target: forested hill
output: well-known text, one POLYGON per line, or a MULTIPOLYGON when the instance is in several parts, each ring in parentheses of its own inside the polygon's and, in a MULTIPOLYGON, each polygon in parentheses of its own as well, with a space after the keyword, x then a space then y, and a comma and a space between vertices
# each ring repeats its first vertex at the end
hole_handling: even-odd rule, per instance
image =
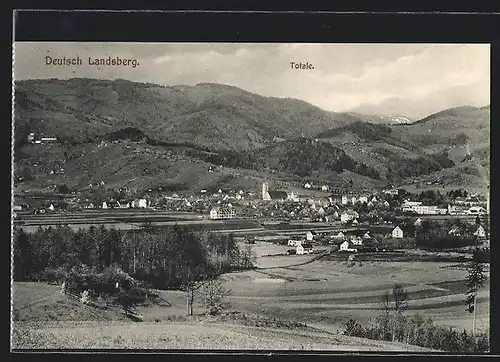
POLYGON ((453 183, 458 178, 467 183, 483 182, 489 170, 489 108, 460 107, 440 112, 409 125, 388 125, 365 122, 370 116, 325 111, 304 101, 260 96, 232 86, 204 83, 193 86, 163 86, 119 80, 67 79, 16 81, 15 105, 16 175, 22 175, 23 182, 57 183, 58 174, 49 177, 51 170, 64 169, 67 177, 73 177, 79 186, 96 180, 142 188, 162 184, 193 188, 223 186, 228 178, 237 179, 242 173, 233 169, 249 170, 242 179, 258 182, 278 171, 284 178, 308 178, 318 175, 333 178, 344 172, 375 180, 398 182, 408 178, 435 174, 436 179, 451 177, 453 183), (57 144, 36 147, 26 144, 29 132, 58 137, 57 144), (477 176, 477 164, 483 168, 482 174, 477 176), (208 173, 216 165, 220 173, 208 173))
POLYGON ((321 131, 346 124, 360 119, 348 114, 328 112, 301 100, 265 97, 245 91, 236 87, 217 84, 204 83, 193 86, 174 86, 170 87, 119 80, 72 79, 68 80, 32 80, 16 82, 15 89, 16 134, 18 141, 25 139, 28 132, 41 132, 54 135, 61 139, 79 142, 90 142, 105 134, 129 127, 137 128, 149 136, 161 141, 194 143, 199 146, 217 149, 239 150, 265 146, 276 137, 285 138, 300 136, 310 136, 321 131))

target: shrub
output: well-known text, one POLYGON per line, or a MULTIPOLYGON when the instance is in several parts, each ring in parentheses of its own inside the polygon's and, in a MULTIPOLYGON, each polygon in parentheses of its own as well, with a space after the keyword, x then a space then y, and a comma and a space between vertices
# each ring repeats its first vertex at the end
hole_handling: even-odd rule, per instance
POLYGON ((363 326, 354 319, 349 320, 343 333, 344 335, 367 338, 375 340, 397 341, 413 345, 455 353, 485 353, 489 352, 489 333, 480 333, 476 337, 464 330, 460 333, 450 327, 435 326, 431 319, 424 320, 421 316, 416 316, 409 318, 399 314, 392 315, 387 313, 371 320, 368 326, 363 326))

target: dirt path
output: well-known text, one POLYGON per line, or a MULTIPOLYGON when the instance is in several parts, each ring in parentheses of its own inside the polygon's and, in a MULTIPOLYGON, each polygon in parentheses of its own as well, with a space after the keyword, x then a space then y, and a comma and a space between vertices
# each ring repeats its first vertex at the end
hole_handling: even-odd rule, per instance
POLYGON ((281 269, 286 269, 292 267, 301 266, 309 264, 319 260, 329 254, 328 253, 327 251, 324 252, 307 261, 295 264, 292 264, 284 266, 263 267, 256 267, 256 271, 261 270, 281 269))

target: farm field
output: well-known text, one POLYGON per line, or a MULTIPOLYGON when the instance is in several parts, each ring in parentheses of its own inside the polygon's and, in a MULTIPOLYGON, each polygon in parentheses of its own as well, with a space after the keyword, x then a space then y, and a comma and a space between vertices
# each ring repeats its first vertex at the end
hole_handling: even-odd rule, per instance
MULTIPOLYGON (((469 330, 473 327, 470 313, 466 313, 464 304, 466 288, 464 282, 466 271, 452 267, 451 263, 435 262, 374 262, 366 261, 348 268, 344 262, 330 261, 324 258, 302 265, 277 267, 225 275, 227 286, 233 293, 230 301, 239 309, 309 323, 319 323, 326 327, 334 326, 342 330, 347 320, 352 317, 364 323, 381 312, 381 299, 384 293, 388 291, 398 282, 408 290, 410 299, 408 306, 407 315, 419 315, 432 318, 436 323, 469 330)), ((489 283, 478 293, 477 318, 477 330, 489 330, 489 283)))
MULTIPOLYGON (((184 309, 184 296, 181 292, 169 291, 159 291, 162 298, 169 301, 168 306, 140 307, 139 311, 144 317, 141 323, 128 321, 116 311, 96 311, 60 294, 59 287, 42 283, 14 283, 14 313, 16 317, 13 330, 12 347, 16 349, 65 349, 69 348, 80 349, 106 348, 117 349, 129 348, 152 349, 215 349, 222 350, 237 349, 260 350, 327 350, 350 351, 431 351, 423 348, 396 343, 375 341, 345 336, 312 326, 279 327, 252 326, 234 320, 217 317, 206 317, 198 314, 194 317, 186 317, 184 309)), ((201 305, 195 304, 196 310, 201 311, 201 305)), ((246 313, 251 319, 252 313, 246 313)))
MULTIPOLYGON (((360 351, 365 350, 416 350, 413 347, 341 336, 348 319, 353 318, 364 324, 381 312, 381 297, 397 283, 404 285, 410 296, 406 315, 419 315, 432 318, 435 323, 456 328, 472 330, 472 316, 464 310, 466 270, 458 268, 452 263, 438 262, 412 262, 364 261, 348 267, 345 262, 326 258, 315 259, 319 255, 271 256, 289 248, 263 242, 253 245, 257 260, 257 270, 224 274, 224 287, 231 290, 226 310, 230 313, 242 313, 259 317, 305 323, 307 328, 303 330, 253 327, 232 321, 210 320, 203 316, 203 310, 198 297, 194 304, 195 317, 186 317, 184 293, 179 291, 156 291, 167 304, 139 307, 138 311, 143 317, 143 322, 135 323, 127 320, 116 310, 96 310, 61 295, 59 286, 37 283, 14 283, 15 343, 22 347, 45 348, 161 348, 268 349, 320 349, 360 351)), ((489 330, 489 282, 478 294, 477 330, 489 330)))

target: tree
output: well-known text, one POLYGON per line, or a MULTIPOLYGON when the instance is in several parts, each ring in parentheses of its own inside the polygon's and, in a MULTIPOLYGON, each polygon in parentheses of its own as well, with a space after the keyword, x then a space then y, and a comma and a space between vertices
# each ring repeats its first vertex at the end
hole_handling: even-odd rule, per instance
POLYGON ((212 279, 205 283, 203 290, 202 301, 203 306, 207 315, 217 315, 224 309, 225 305, 225 298, 230 295, 231 291, 227 289, 224 289, 222 281, 220 278, 212 279))
POLYGON ((122 306, 126 316, 129 316, 130 313, 135 306, 143 301, 143 298, 139 295, 137 290, 133 289, 123 289, 116 296, 115 300, 118 304, 122 306))
POLYGON ((398 329, 398 324, 401 324, 404 320, 403 313, 406 309, 408 305, 409 296, 407 291, 399 284, 395 284, 391 292, 387 291, 382 297, 382 304, 384 309, 384 313, 381 317, 381 323, 383 327, 383 331, 384 339, 394 341, 397 339, 398 329))
POLYGON ((473 314, 473 327, 472 331, 474 338, 476 335, 476 310, 477 292, 480 288, 484 286, 486 282, 486 277, 483 268, 483 264, 478 257, 473 257, 473 259, 468 263, 467 268, 468 276, 467 274, 466 283, 467 288, 466 297, 466 301, 467 311, 473 314))

